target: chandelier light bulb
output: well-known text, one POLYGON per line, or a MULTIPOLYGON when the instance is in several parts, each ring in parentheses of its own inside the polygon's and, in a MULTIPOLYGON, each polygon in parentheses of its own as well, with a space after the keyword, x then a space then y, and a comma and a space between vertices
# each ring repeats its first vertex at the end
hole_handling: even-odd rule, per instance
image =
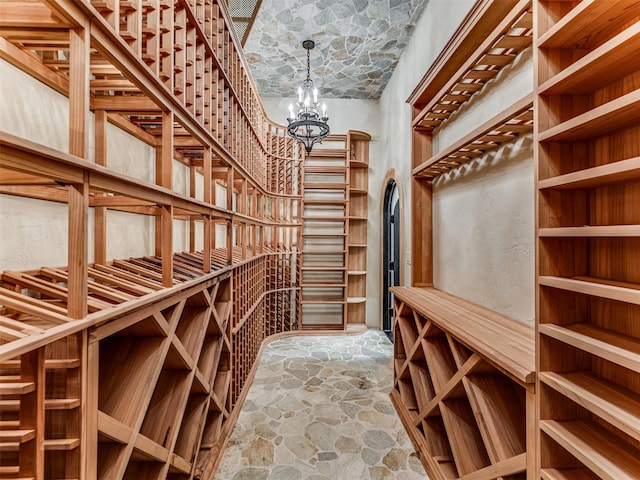
POLYGON ((318 89, 314 87, 313 92, 313 99, 314 103, 317 103, 318 101, 318 89))
POLYGON ((294 118, 294 111, 292 103, 290 103, 288 107, 289 113, 289 118, 294 118))
POLYGON ((323 102, 322 107, 322 117, 326 117, 327 109, 326 103, 323 102))
POLYGON ((301 103, 303 102, 303 94, 302 87, 298 87, 298 102, 301 103))

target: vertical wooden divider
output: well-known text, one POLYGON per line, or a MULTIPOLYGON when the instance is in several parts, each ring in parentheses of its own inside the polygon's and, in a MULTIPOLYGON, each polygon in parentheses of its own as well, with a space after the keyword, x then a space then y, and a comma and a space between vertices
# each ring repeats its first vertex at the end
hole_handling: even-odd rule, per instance
MULTIPOLYGON (((205 216, 204 220, 203 265, 204 273, 209 273, 211 270, 211 250, 216 247, 211 243, 216 240, 212 233, 212 228, 216 228, 210 216, 205 216)), ((203 198, 206 203, 214 203, 212 196, 212 154, 210 146, 205 146, 203 157, 203 165, 204 187, 203 198)))
POLYGON ((165 205, 162 207, 161 226, 161 248, 162 270, 162 283, 164 287, 169 287, 173 286, 173 205, 165 205))
POLYGON ((44 459, 45 409, 44 402, 45 396, 44 373, 44 348, 39 348, 21 356, 20 361, 20 374, 22 381, 34 383, 35 387, 33 391, 20 397, 20 429, 27 430, 33 429, 36 433, 35 438, 28 442, 25 449, 20 451, 20 466, 19 475, 25 477, 44 478, 44 459))
POLYGON ((88 243, 89 173, 84 173, 84 183, 69 185, 68 190, 69 227, 68 232, 69 237, 68 250, 68 317, 76 319, 83 319, 88 313, 87 303, 88 289, 88 243))
POLYGON ((84 468, 82 472, 85 479, 90 479, 97 478, 98 454, 98 441, 99 379, 99 342, 88 340, 86 348, 86 377, 83 371, 83 384, 85 385, 86 395, 84 405, 83 421, 87 427, 84 430, 83 441, 87 443, 84 452, 84 468))
MULTIPOLYGON (((88 175, 86 172, 82 185, 70 185, 68 189, 69 200, 68 255, 69 275, 68 286, 69 290, 68 309, 68 315, 72 318, 83 318, 87 313, 87 304, 88 208, 88 175)), ((87 157, 88 135, 87 128, 89 109, 89 29, 70 29, 69 98, 69 153, 84 159, 87 157)))
MULTIPOLYGON (((99 206, 94 208, 94 263, 103 265, 107 262, 106 247, 107 225, 107 207, 99 206)), ((102 166, 107 166, 107 112, 104 110, 95 110, 95 164, 102 166)))
MULTIPOLYGON (((193 215, 189 217, 189 251, 192 253, 196 251, 196 221, 193 215)), ((191 198, 196 198, 196 169, 195 165, 189 165, 189 194, 191 198)))
MULTIPOLYGON (((412 235, 413 252, 411 261, 412 265, 412 286, 433 286, 433 266, 432 203, 432 181, 415 177, 412 181, 412 215, 415 220, 412 235)), ((414 128, 412 147, 413 167, 417 166, 424 158, 430 158, 432 151, 432 137, 430 133, 418 131, 414 128)))

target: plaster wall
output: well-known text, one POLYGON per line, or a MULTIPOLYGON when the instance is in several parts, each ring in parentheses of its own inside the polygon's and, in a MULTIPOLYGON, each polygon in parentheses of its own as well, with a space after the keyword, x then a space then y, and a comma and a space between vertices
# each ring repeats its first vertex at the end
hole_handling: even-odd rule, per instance
POLYGON ((413 35, 380 99, 380 128, 383 133, 380 142, 380 159, 374 170, 370 171, 369 188, 371 196, 369 244, 374 248, 374 255, 368 256, 368 317, 376 319, 376 326, 381 326, 382 296, 382 230, 381 226, 383 201, 387 175, 393 175, 399 186, 402 236, 404 242, 401 246, 401 285, 411 285, 411 232, 412 228, 411 197, 411 144, 412 140, 411 121, 411 107, 405 102, 426 71, 436 58, 474 3, 474 0, 429 0, 421 17, 417 24, 413 35))
MULTIPOLYGON (((535 238, 533 136, 528 135, 440 177, 434 182, 433 197, 434 286, 504 314, 519 321, 534 325, 535 238)), ((533 91, 533 69, 532 52, 530 48, 522 53, 511 66, 506 68, 467 104, 443 123, 434 136, 434 152, 442 150, 510 105, 533 91)))
MULTIPOLYGON (((68 234, 68 210, 66 204, 10 196, 0 194, 0 223, 2 227, 2 236, 0 240, 0 270, 28 270, 46 266, 62 266, 67 264, 68 234)), ((62 95, 0 58, 0 75, 3 90, 11 95, 0 95, 0 131, 33 141, 63 152, 68 152, 68 99, 62 95)), ((154 255, 154 218, 148 216, 108 210, 107 219, 107 259, 154 255)), ((111 169, 144 182, 153 183, 155 176, 155 149, 112 124, 107 125, 107 165, 111 169)), ((180 251, 189 247, 188 222, 178 220, 175 224, 174 239, 174 251, 180 251)), ((189 170, 178 162, 174 162, 174 189, 181 193, 188 193, 189 183, 189 170)), ((88 160, 94 161, 94 130, 93 115, 89 115, 88 160)), ((94 222, 93 212, 90 208, 88 225, 89 241, 89 262, 93 262, 94 222)), ((196 175, 196 196, 201 199, 203 194, 203 181, 200 175, 196 175)), ((196 225, 196 245, 202 245, 202 225, 196 225)))

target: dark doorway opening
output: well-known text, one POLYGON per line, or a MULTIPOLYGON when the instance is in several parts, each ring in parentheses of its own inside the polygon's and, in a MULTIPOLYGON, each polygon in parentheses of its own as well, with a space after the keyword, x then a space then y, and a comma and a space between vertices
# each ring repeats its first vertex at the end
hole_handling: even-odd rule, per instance
POLYGON ((399 196, 397 186, 395 180, 390 180, 387 185, 384 196, 383 241, 383 330, 393 343, 393 296, 389 291, 390 287, 400 285, 400 211, 399 196))

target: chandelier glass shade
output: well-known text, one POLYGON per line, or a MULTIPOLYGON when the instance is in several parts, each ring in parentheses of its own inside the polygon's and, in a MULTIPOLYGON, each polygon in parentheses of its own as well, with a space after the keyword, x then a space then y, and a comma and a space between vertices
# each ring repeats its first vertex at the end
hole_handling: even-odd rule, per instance
POLYGON ((293 104, 289 104, 289 114, 287 131, 288 135, 304 145, 307 154, 310 154, 314 144, 320 142, 331 132, 328 123, 326 104, 323 103, 321 107, 318 98, 318 91, 310 77, 310 50, 315 47, 315 43, 311 40, 305 40, 302 45, 307 51, 307 77, 297 91, 296 113, 293 104))

